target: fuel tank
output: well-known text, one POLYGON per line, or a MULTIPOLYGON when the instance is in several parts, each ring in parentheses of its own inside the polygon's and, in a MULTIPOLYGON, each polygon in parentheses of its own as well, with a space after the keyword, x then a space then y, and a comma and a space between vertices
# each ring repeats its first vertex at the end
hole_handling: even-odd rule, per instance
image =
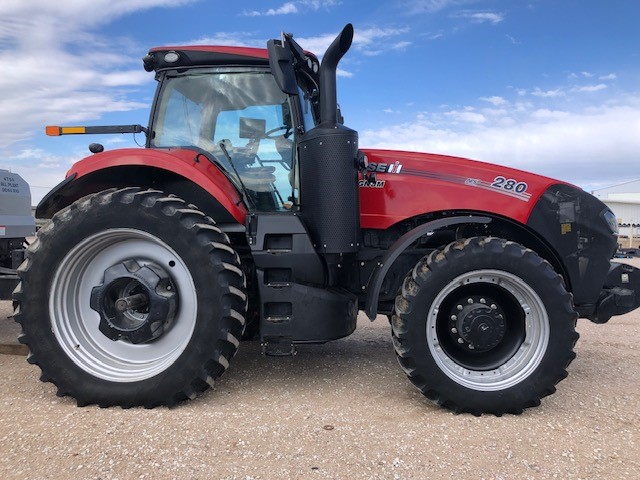
POLYGON ((559 184, 568 185, 564 182, 516 169, 462 158, 425 153, 364 149, 368 162, 367 173, 359 176, 361 228, 385 229, 398 222, 414 216, 436 212, 456 210, 488 212, 513 219, 525 225, 538 200, 548 187, 559 184))
POLYGON ((6 239, 27 237, 35 234, 35 220, 31 208, 31 195, 29 186, 25 180, 17 174, 0 168, 0 241, 6 239))

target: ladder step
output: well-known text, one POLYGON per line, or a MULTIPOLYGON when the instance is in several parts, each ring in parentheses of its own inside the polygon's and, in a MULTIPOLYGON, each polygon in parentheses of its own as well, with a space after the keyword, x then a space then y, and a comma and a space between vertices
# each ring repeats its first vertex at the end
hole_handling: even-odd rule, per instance
POLYGON ((279 337, 277 338, 267 339, 261 344, 262 350, 262 355, 275 356, 293 356, 297 354, 297 351, 295 346, 289 337, 279 337))
POLYGON ((292 317, 290 316, 280 316, 274 315, 272 316, 266 316, 265 319, 266 321, 271 323, 278 324, 287 322, 291 321, 292 317))

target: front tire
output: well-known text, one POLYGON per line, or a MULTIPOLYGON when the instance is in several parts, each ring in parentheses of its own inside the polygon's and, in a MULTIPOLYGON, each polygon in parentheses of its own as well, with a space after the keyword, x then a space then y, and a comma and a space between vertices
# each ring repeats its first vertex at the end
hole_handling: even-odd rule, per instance
POLYGON ((399 362, 411 381, 431 400, 456 412, 504 414, 509 413, 520 414, 525 408, 540 405, 540 399, 555 392, 555 385, 567 376, 566 368, 575 356, 573 348, 578 336, 575 330, 577 315, 573 309, 571 294, 567 293, 562 279, 549 264, 534 252, 516 243, 501 239, 476 237, 453 243, 423 258, 404 281, 401 295, 396 298, 396 314, 392 321, 394 345, 399 362))
POLYGON ((177 197, 158 191, 128 188, 105 191, 85 197, 59 212, 41 230, 18 271, 21 281, 14 294, 15 320, 23 326, 20 341, 30 347, 29 362, 37 364, 42 370, 41 380, 55 383, 58 396, 72 395, 80 406, 89 404, 151 407, 174 404, 210 387, 225 370, 236 351, 244 328, 247 301, 245 281, 236 252, 230 247, 228 237, 216 227, 212 219, 177 197))

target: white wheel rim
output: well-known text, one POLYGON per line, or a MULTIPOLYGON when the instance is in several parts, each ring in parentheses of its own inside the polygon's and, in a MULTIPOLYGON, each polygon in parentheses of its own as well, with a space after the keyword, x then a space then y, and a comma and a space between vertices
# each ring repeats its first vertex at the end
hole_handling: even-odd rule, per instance
POLYGON ((497 391, 507 389, 523 381, 537 369, 546 352, 550 334, 548 314, 543 302, 535 291, 521 278, 508 272, 496 270, 477 270, 458 276, 443 288, 432 303, 428 313, 426 325, 426 339, 431 354, 440 369, 451 379, 462 386, 479 391, 497 391), (525 315, 525 338, 516 353, 500 366, 490 370, 473 370, 462 366, 442 348, 437 332, 437 321, 440 307, 447 296, 460 287, 480 282, 504 288, 517 300, 525 315))
POLYGON ((197 297, 192 276, 181 257, 168 245, 149 233, 132 229, 109 229, 87 238, 72 248, 60 263, 54 274, 49 301, 49 312, 54 335, 67 356, 79 367, 95 377, 114 382, 132 382, 144 380, 159 374, 171 366, 186 348, 196 327, 197 297), (123 340, 113 341, 99 331, 100 316, 89 305, 92 288, 103 283, 103 273, 108 268, 130 258, 142 265, 153 263, 162 266, 170 275, 177 289, 178 307, 172 326, 160 338, 148 343, 136 345, 123 340))

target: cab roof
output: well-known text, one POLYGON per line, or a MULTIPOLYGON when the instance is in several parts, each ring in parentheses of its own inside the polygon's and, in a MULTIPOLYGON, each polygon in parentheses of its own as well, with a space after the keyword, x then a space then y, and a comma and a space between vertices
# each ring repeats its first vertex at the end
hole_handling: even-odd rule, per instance
POLYGON ((192 45, 190 46, 164 46, 151 48, 148 55, 143 58, 144 66, 147 71, 157 71, 169 68, 191 67, 198 66, 241 65, 269 65, 268 49, 244 47, 222 46, 192 45), (176 55, 168 56, 169 52, 177 54, 177 60, 171 61, 176 55))

